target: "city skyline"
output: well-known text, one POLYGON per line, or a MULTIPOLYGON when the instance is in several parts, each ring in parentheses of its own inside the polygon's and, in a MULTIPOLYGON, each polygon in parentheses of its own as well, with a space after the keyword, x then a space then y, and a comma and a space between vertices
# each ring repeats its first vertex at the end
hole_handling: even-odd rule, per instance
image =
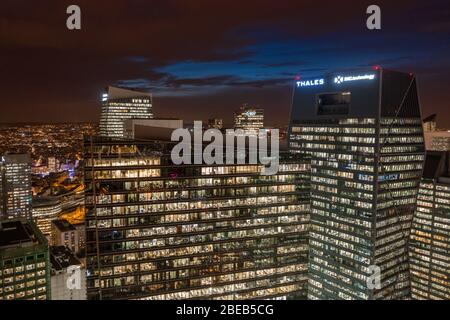
POLYGON ((382 30, 369 31, 365 25, 367 3, 353 4, 341 11, 336 3, 328 1, 313 4, 302 1, 295 3, 281 1, 275 5, 269 1, 248 1, 244 4, 196 2, 186 3, 167 1, 131 5, 123 1, 108 4, 107 8, 87 1, 80 1, 82 30, 68 30, 65 25, 67 1, 35 4, 2 1, 1 64, 7 77, 3 77, 0 84, 4 91, 0 122, 96 122, 101 112, 101 95, 106 86, 111 85, 141 88, 153 93, 154 115, 162 117, 181 117, 188 121, 207 119, 211 117, 223 118, 225 123, 232 122, 232 111, 244 103, 258 105, 265 110, 268 125, 287 125, 295 76, 312 77, 330 70, 376 65, 417 74, 424 117, 434 112, 438 114, 438 127, 450 127, 448 102, 450 98, 448 73, 450 66, 447 57, 450 52, 448 14, 444 1, 434 0, 425 4, 419 1, 378 2, 382 9, 382 30))
POLYGON ((242 3, 219 0, 120 0, 102 3, 85 0, 31 3, 24 0, 3 0, 0 5, 0 57, 2 100, 0 107, 0 300, 179 300, 163 311, 180 315, 272 315, 284 309, 276 300, 302 300, 295 305, 309 304, 306 300, 450 300, 450 78, 450 8, 448 0, 358 2, 248 0, 242 3), (209 301, 197 308, 189 300, 223 300, 213 309, 209 301))

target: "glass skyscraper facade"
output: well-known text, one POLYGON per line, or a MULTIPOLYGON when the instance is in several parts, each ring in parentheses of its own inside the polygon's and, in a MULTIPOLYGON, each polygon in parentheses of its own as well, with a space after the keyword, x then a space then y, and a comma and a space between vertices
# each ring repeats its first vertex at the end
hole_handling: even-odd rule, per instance
POLYGON ((102 108, 100 122, 100 136, 122 138, 126 135, 124 122, 128 119, 149 119, 153 118, 152 105, 152 97, 150 93, 140 91, 132 89, 128 89, 109 86, 107 92, 102 95, 102 108))
POLYGON ((450 294, 450 183, 449 158, 447 152, 433 152, 427 151, 427 156, 423 178, 419 190, 416 213, 414 216, 409 246, 411 277, 411 294, 413 299, 437 299, 450 300, 450 294))
POLYGON ((262 166, 244 164, 204 165, 173 165, 170 157, 171 143, 158 142, 118 141, 96 137, 85 140, 85 177, 87 186, 86 199, 87 291, 88 299, 286 299, 305 298, 307 281, 307 232, 309 220, 309 163, 302 161, 300 155, 285 154, 281 156, 278 174, 272 175, 261 175, 262 166))
POLYGON ((0 159, 0 218, 31 218, 32 210, 32 196, 31 173, 31 157, 27 154, 5 154, 0 159))
POLYGON ((308 299, 398 299, 409 297, 409 276, 407 246, 424 159, 424 146, 421 114, 414 75, 379 69, 363 69, 353 71, 330 74, 312 79, 299 79, 295 85, 289 135, 289 145, 291 153, 308 156, 311 164, 311 219, 308 299), (379 286, 371 281, 375 269, 380 271, 379 286))

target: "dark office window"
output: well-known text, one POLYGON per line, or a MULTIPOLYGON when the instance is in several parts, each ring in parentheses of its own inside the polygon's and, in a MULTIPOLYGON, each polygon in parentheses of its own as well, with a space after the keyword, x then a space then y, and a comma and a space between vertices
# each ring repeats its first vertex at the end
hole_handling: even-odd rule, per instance
POLYGON ((318 115, 345 115, 349 113, 349 109, 351 98, 351 92, 339 92, 337 93, 333 93, 319 94, 317 97, 317 111, 318 115))

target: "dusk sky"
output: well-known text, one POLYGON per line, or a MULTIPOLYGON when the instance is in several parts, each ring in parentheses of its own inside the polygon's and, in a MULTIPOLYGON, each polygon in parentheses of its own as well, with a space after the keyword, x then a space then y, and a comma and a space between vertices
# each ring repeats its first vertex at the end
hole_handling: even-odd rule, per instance
POLYGON ((258 105, 266 110, 266 125, 287 124, 295 75, 310 77, 334 70, 376 65, 417 74, 423 114, 438 113, 438 126, 450 128, 450 2, 446 0, 346 1, 222 0, 100 1, 74 0, 35 1, 1 0, 0 5, 0 122, 62 122, 99 121, 101 92, 108 84, 142 88, 153 93, 154 112, 157 117, 180 117, 189 121, 221 116, 229 124, 233 113, 242 103, 258 105), (374 3, 381 7, 382 30, 369 31, 366 27, 366 7, 374 3), (81 30, 70 31, 66 27, 66 7, 75 3, 81 7, 81 30))

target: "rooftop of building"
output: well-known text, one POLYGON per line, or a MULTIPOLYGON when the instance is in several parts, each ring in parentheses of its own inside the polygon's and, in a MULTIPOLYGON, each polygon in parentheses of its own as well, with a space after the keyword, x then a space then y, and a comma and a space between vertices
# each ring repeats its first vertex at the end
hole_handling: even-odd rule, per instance
POLYGON ((33 208, 45 207, 50 206, 57 206, 61 204, 61 200, 59 198, 51 197, 34 197, 32 203, 33 208))
POLYGON ((61 232, 75 231, 76 229, 71 223, 64 219, 58 219, 52 221, 52 224, 61 232))
POLYGON ((238 110, 235 111, 235 115, 240 114, 244 112, 253 111, 260 113, 264 113, 264 109, 262 108, 258 105, 250 105, 246 103, 246 104, 241 105, 238 110))
MULTIPOLYGON (((374 66, 375 67, 364 67, 339 69, 326 71, 313 77, 309 76, 305 78, 301 75, 296 76, 293 105, 295 105, 301 101, 303 116, 309 105, 314 117, 319 116, 323 119, 326 115, 317 112, 318 103, 322 106, 347 105, 351 99, 352 109, 345 113, 341 110, 340 115, 349 118, 356 117, 372 117, 378 115, 377 109, 386 111, 380 116, 412 117, 420 117, 415 74, 408 72, 402 72, 374 66), (346 94, 347 100, 338 101, 329 99, 336 95, 346 94), (413 114, 403 114, 403 112, 415 110, 413 114), (321 96, 316 99, 317 93, 321 96), (372 111, 369 115, 366 111, 372 111)), ((336 114, 330 114, 335 118, 336 114)))
POLYGON ((31 222, 27 222, 20 220, 5 220, 0 222, 0 249, 10 249, 27 247, 44 242, 42 234, 39 234, 40 231, 36 227, 31 225, 31 222))
POLYGON ((424 124, 425 122, 436 121, 437 115, 438 114, 434 113, 430 115, 423 119, 424 124))
POLYGON ((107 87, 108 99, 116 99, 135 98, 146 97, 151 98, 152 94, 148 92, 138 88, 130 88, 114 86, 109 86, 107 87))
POLYGON ((32 242, 32 238, 25 228, 24 224, 20 221, 5 221, 0 223, 0 247, 13 245, 18 244, 24 244, 28 242, 32 242))
POLYGON ((425 138, 429 137, 434 138, 449 138, 450 136, 450 130, 447 130, 437 129, 434 131, 426 131, 424 132, 425 138))
POLYGON ((5 153, 0 159, 0 163, 3 162, 8 164, 11 163, 31 163, 31 158, 29 154, 27 153, 5 153))
POLYGON ((64 246, 51 246, 50 249, 50 259, 51 265, 53 270, 59 271, 65 269, 70 266, 77 265, 81 265, 81 262, 79 261, 71 250, 64 246))

